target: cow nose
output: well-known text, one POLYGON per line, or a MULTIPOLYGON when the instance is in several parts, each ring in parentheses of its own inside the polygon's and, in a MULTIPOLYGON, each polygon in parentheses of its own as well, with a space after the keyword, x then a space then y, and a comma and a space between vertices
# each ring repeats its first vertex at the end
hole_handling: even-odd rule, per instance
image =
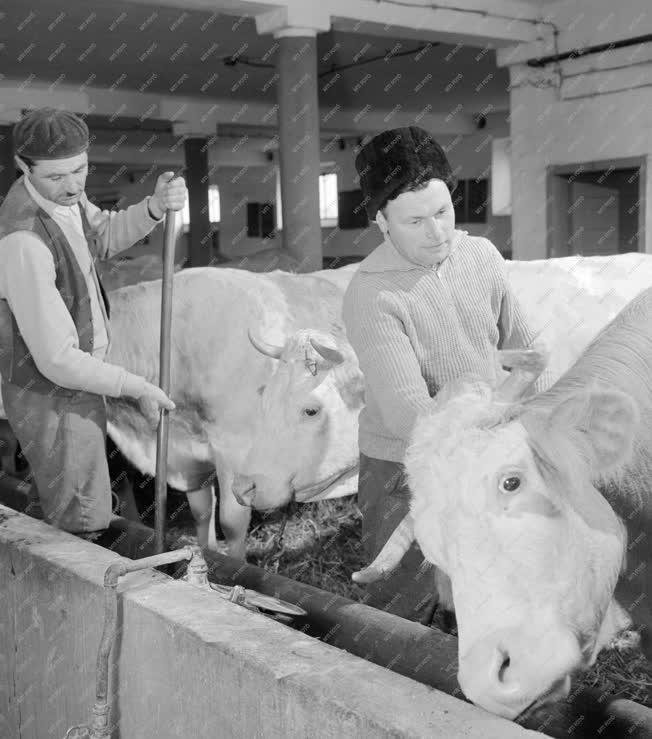
POLYGON ((251 507, 253 503, 256 493, 256 486, 254 480, 245 475, 236 475, 232 484, 232 491, 236 499, 241 505, 251 507))
POLYGON ((521 693, 518 668, 505 645, 483 642, 472 649, 459 663, 458 681, 467 698, 477 704, 502 715, 506 714, 521 693))
POLYGON ((506 631, 491 638, 486 638, 477 643, 460 659, 458 677, 461 688, 468 699, 494 713, 513 719, 535 703, 559 698, 564 691, 566 695, 570 685, 568 677, 578 656, 577 645, 569 635, 556 634, 561 643, 545 645, 532 643, 528 649, 522 634, 506 631))

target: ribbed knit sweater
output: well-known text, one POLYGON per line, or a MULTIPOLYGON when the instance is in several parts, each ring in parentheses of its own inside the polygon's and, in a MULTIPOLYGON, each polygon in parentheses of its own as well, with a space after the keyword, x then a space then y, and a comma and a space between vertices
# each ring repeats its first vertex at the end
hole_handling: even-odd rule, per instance
POLYGON ((402 463, 417 416, 431 407, 431 399, 446 382, 471 372, 494 382, 497 368, 495 349, 500 348, 526 348, 533 338, 509 285, 503 258, 490 241, 456 230, 451 254, 438 267, 422 267, 405 259, 388 240, 383 242, 361 263, 344 296, 343 315, 349 341, 356 353, 365 378, 365 406, 360 415, 359 438, 360 451, 368 456, 402 463))

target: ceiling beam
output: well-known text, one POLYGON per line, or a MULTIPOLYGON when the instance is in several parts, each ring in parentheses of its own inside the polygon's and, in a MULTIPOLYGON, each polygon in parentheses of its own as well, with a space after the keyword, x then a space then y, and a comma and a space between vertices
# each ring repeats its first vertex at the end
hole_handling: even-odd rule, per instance
POLYGON ((511 0, 439 0, 435 2, 419 0, 407 5, 373 0, 358 0, 354 3, 343 0, 328 0, 333 28, 340 31, 404 38, 477 46, 500 47, 517 43, 532 42, 547 31, 538 24, 538 10, 529 5, 511 0))
POLYGON ((286 7, 286 3, 278 0, 122 0, 125 2, 136 5, 143 5, 155 7, 171 7, 187 11, 192 10, 210 12, 217 14, 225 14, 245 16, 254 16, 278 8, 286 7))
MULTIPOLYGON (((49 88, 33 85, 21 89, 22 82, 5 79, 0 84, 0 123, 12 123, 19 119, 23 108, 44 105, 52 105, 88 115, 103 116, 108 119, 103 128, 123 117, 130 121, 130 129, 137 128, 137 121, 146 129, 148 120, 154 121, 157 128, 165 121, 171 122, 175 135, 215 135, 221 124, 277 128, 277 106, 251 101, 234 101, 230 99, 208 100, 116 89, 112 91, 88 86, 58 85, 55 93, 50 93, 49 88)), ((456 111, 449 113, 431 113, 432 105, 425 101, 421 110, 404 110, 398 105, 392 109, 379 109, 369 105, 358 108, 344 108, 337 104, 329 108, 320 108, 320 128, 323 135, 362 135, 375 133, 386 128, 418 124, 437 135, 462 135, 476 132, 472 114, 456 111)))
MULTIPOLYGON (((520 0, 405 0, 398 2, 390 0, 320 0, 318 31, 324 28, 323 18, 330 18, 334 30, 392 37, 413 38, 425 41, 438 41, 476 46, 500 47, 517 43, 531 43, 548 33, 548 28, 538 24, 541 14, 538 5, 520 0)), ((272 21, 279 17, 286 17, 290 26, 296 25, 295 18, 310 18, 310 9, 306 0, 197 0, 125 0, 133 4, 176 7, 182 10, 196 10, 253 17, 262 16, 259 31, 266 32, 267 25, 276 26, 272 21)))

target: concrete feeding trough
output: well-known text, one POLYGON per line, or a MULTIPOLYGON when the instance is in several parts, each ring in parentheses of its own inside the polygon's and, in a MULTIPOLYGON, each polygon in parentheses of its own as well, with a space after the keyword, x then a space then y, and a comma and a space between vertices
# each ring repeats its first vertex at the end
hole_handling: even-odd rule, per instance
MULTIPOLYGON (((118 585, 118 633, 111 655, 109 690, 114 737, 182 737, 403 737, 434 736, 508 739, 532 735, 524 729, 413 680, 401 676, 228 601, 212 593, 154 570, 144 570, 123 576, 118 585)), ((0 585, 6 602, 0 649, 6 674, 0 709, 0 735, 32 739, 63 737, 71 726, 85 722, 94 703, 97 649, 103 628, 104 600, 103 576, 109 565, 122 561, 119 554, 80 539, 2 506, 0 510, 0 585)))
MULTIPOLYGON (((652 712, 629 701, 610 701, 590 691, 577 692, 570 701, 522 718, 519 725, 492 715, 464 701, 456 681, 457 643, 453 637, 220 555, 207 555, 210 580, 223 585, 239 585, 302 607, 309 616, 292 620, 291 627, 152 569, 126 575, 119 583, 118 636, 110 662, 111 721, 119 736, 212 737, 284 736, 511 737, 534 735, 588 737, 652 736, 652 712)), ((0 726, 0 736, 64 736, 69 727, 86 722, 94 702, 95 662, 103 624, 103 576, 109 564, 151 556, 156 548, 152 529, 116 518, 97 546, 0 506, 0 576, 11 616, 3 632, 1 652, 9 671, 0 716, 8 716, 7 728, 0 726)), ((22 488, 10 496, 17 507, 28 504, 22 488)), ((184 575, 184 566, 175 566, 175 576, 184 575)))

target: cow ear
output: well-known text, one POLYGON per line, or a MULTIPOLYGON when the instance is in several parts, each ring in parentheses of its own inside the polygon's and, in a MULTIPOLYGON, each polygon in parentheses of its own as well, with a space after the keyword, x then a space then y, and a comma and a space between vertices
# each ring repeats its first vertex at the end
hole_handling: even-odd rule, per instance
POLYGON ((362 373, 356 369, 341 383, 340 391, 342 398, 348 408, 358 408, 364 404, 365 398, 365 390, 364 379, 362 373))
POLYGON ((552 413, 549 419, 550 426, 571 442, 586 459, 592 471, 601 474, 628 461, 632 454, 634 438, 639 421, 639 414, 632 398, 621 391, 594 389, 576 393, 562 401, 552 413))

